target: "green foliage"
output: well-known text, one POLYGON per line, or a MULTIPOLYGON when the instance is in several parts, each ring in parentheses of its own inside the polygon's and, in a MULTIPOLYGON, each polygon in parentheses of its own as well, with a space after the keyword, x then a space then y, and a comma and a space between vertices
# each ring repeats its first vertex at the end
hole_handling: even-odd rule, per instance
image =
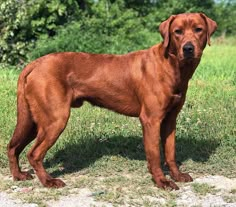
POLYGON ((217 33, 220 34, 225 35, 227 34, 236 35, 236 23, 235 25, 236 19, 236 1, 234 0, 229 0, 227 1, 222 1, 219 3, 215 5, 215 16, 217 20, 218 26, 217 33))
POLYGON ((30 61, 26 58, 39 56, 34 54, 30 54, 37 44, 38 54, 45 54, 51 51, 74 50, 79 51, 102 52, 121 53, 149 46, 156 40, 156 33, 158 25, 170 15, 185 12, 204 12, 218 23, 217 35, 232 35, 236 34, 236 28, 235 24, 236 18, 236 2, 233 0, 219 0, 221 1, 208 0, 204 1, 198 0, 187 1, 183 0, 84 0, 6 0, 1 0, 0 5, 0 62, 6 62, 15 65, 30 61), (52 46, 52 43, 54 48, 43 50, 44 45, 52 46), (66 35, 67 31, 75 35, 66 35), (69 42, 68 37, 74 37, 69 42), (65 38, 65 43, 63 43, 63 34, 65 38))
POLYGON ((143 21, 144 21, 146 27, 152 30, 152 31, 156 30, 157 26, 171 15, 176 14, 190 12, 203 12, 212 17, 214 13, 214 0, 204 0, 206 1, 196 0, 189 1, 183 0, 151 0, 153 1, 147 0, 127 0, 129 1, 125 1, 128 8, 134 8, 139 14, 140 15, 144 17, 143 21))
POLYGON ((0 62, 7 62, 12 64, 19 63, 25 60, 25 56, 29 49, 40 36, 44 34, 51 36, 55 34, 55 31, 58 25, 62 25, 79 15, 78 5, 76 1, 70 0, 71 1, 57 0, 40 0, 36 1, 32 0, 24 0, 20 1, 16 0, 4 0, 0 5, 0 17, 1 15, 0 24, 0 62))
POLYGON ((126 9, 122 0, 116 2, 116 4, 108 4, 107 1, 100 1, 92 6, 91 9, 92 15, 88 17, 84 15, 80 21, 73 22, 65 27, 61 27, 56 36, 54 37, 48 42, 48 38, 42 38, 37 42, 36 47, 29 55, 29 59, 33 59, 52 52, 69 51, 80 51, 98 53, 114 53, 118 54, 132 51, 149 47, 161 40, 157 31, 151 32, 145 28, 140 17, 138 17, 138 13, 130 9, 126 9))

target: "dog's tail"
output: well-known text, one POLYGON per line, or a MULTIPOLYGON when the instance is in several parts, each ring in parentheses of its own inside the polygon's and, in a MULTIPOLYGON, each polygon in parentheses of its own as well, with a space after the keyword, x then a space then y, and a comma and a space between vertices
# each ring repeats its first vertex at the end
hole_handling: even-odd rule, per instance
POLYGON ((8 146, 8 150, 12 148, 19 148, 19 150, 17 154, 24 150, 20 148, 24 148, 24 145, 28 144, 34 137, 30 137, 34 134, 36 134, 32 132, 35 131, 35 124, 28 105, 27 101, 25 97, 25 85, 27 76, 32 72, 33 68, 34 68, 32 64, 28 64, 23 70, 20 75, 18 80, 17 93, 17 123, 11 140, 8 146))
MULTIPOLYGON (((34 67, 31 66, 31 65, 27 65, 21 73, 18 80, 17 95, 17 125, 18 127, 18 124, 20 129, 22 125, 27 125, 32 124, 33 120, 27 101, 25 97, 25 85, 27 76, 31 73, 34 67)), ((26 126, 25 126, 21 128, 24 129, 31 128, 26 126)))

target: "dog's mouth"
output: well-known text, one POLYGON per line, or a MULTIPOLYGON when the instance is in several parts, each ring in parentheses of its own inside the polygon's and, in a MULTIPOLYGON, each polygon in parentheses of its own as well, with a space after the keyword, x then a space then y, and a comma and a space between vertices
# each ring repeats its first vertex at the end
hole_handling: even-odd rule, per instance
POLYGON ((191 42, 188 42, 182 46, 182 49, 180 54, 180 58, 181 60, 190 61, 196 59, 200 59, 202 55, 201 51, 199 49, 196 45, 191 42))
POLYGON ((191 59, 195 57, 195 54, 192 52, 184 52, 183 54, 185 59, 191 59))
POLYGON ((196 53, 188 54, 190 53, 185 54, 185 53, 180 54, 179 58, 181 62, 182 61, 192 61, 198 59, 200 59, 202 55, 202 53, 198 52, 200 53, 196 53))
POLYGON ((198 60, 202 57, 198 56, 186 56, 188 57, 183 56, 179 58, 180 62, 192 62, 196 60, 198 60))

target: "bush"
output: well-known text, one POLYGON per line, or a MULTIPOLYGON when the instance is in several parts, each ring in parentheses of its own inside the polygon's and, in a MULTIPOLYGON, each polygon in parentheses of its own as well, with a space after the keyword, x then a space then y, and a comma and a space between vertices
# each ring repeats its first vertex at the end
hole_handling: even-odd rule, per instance
POLYGON ((71 51, 78 51, 98 53, 108 53, 119 54, 149 47, 160 41, 160 37, 157 31, 155 32, 151 32, 143 26, 141 17, 138 17, 138 13, 130 9, 125 9, 123 1, 117 1, 116 4, 107 4, 107 1, 100 1, 92 7, 93 14, 90 18, 85 16, 79 21, 73 22, 58 31, 56 36, 50 38, 46 36, 37 41, 36 47, 28 56, 31 60, 46 54, 54 52, 71 51))
POLYGON ((80 10, 77 2, 73 0, 68 1, 60 0, 20 0, 5 0, 0 3, 0 62, 6 62, 12 64, 16 64, 24 62, 26 55, 30 48, 34 46, 35 42, 42 34, 46 34, 53 37, 58 26, 66 23, 79 16, 80 10))

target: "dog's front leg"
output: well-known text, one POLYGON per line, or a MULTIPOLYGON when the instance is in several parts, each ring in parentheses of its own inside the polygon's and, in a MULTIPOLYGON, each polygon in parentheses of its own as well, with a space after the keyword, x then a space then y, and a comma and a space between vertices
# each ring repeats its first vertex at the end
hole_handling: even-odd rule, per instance
POLYGON ((165 156, 165 162, 167 165, 170 171, 170 175, 175 181, 184 182, 190 182, 193 180, 191 176, 189 174, 180 172, 176 163, 175 156, 176 146, 175 148, 175 143, 176 123, 177 114, 181 110, 177 108, 167 114, 161 125, 161 136, 164 154, 165 156))
POLYGON ((144 141, 144 145, 146 156, 146 157, 148 164, 148 168, 153 177, 153 178, 156 183, 158 187, 166 189, 167 188, 175 189, 179 189, 177 185, 172 181, 166 179, 163 172, 161 168, 160 149, 160 134, 161 118, 158 116, 156 116, 151 113, 147 113, 144 109, 140 116, 140 120, 142 124, 144 141))

